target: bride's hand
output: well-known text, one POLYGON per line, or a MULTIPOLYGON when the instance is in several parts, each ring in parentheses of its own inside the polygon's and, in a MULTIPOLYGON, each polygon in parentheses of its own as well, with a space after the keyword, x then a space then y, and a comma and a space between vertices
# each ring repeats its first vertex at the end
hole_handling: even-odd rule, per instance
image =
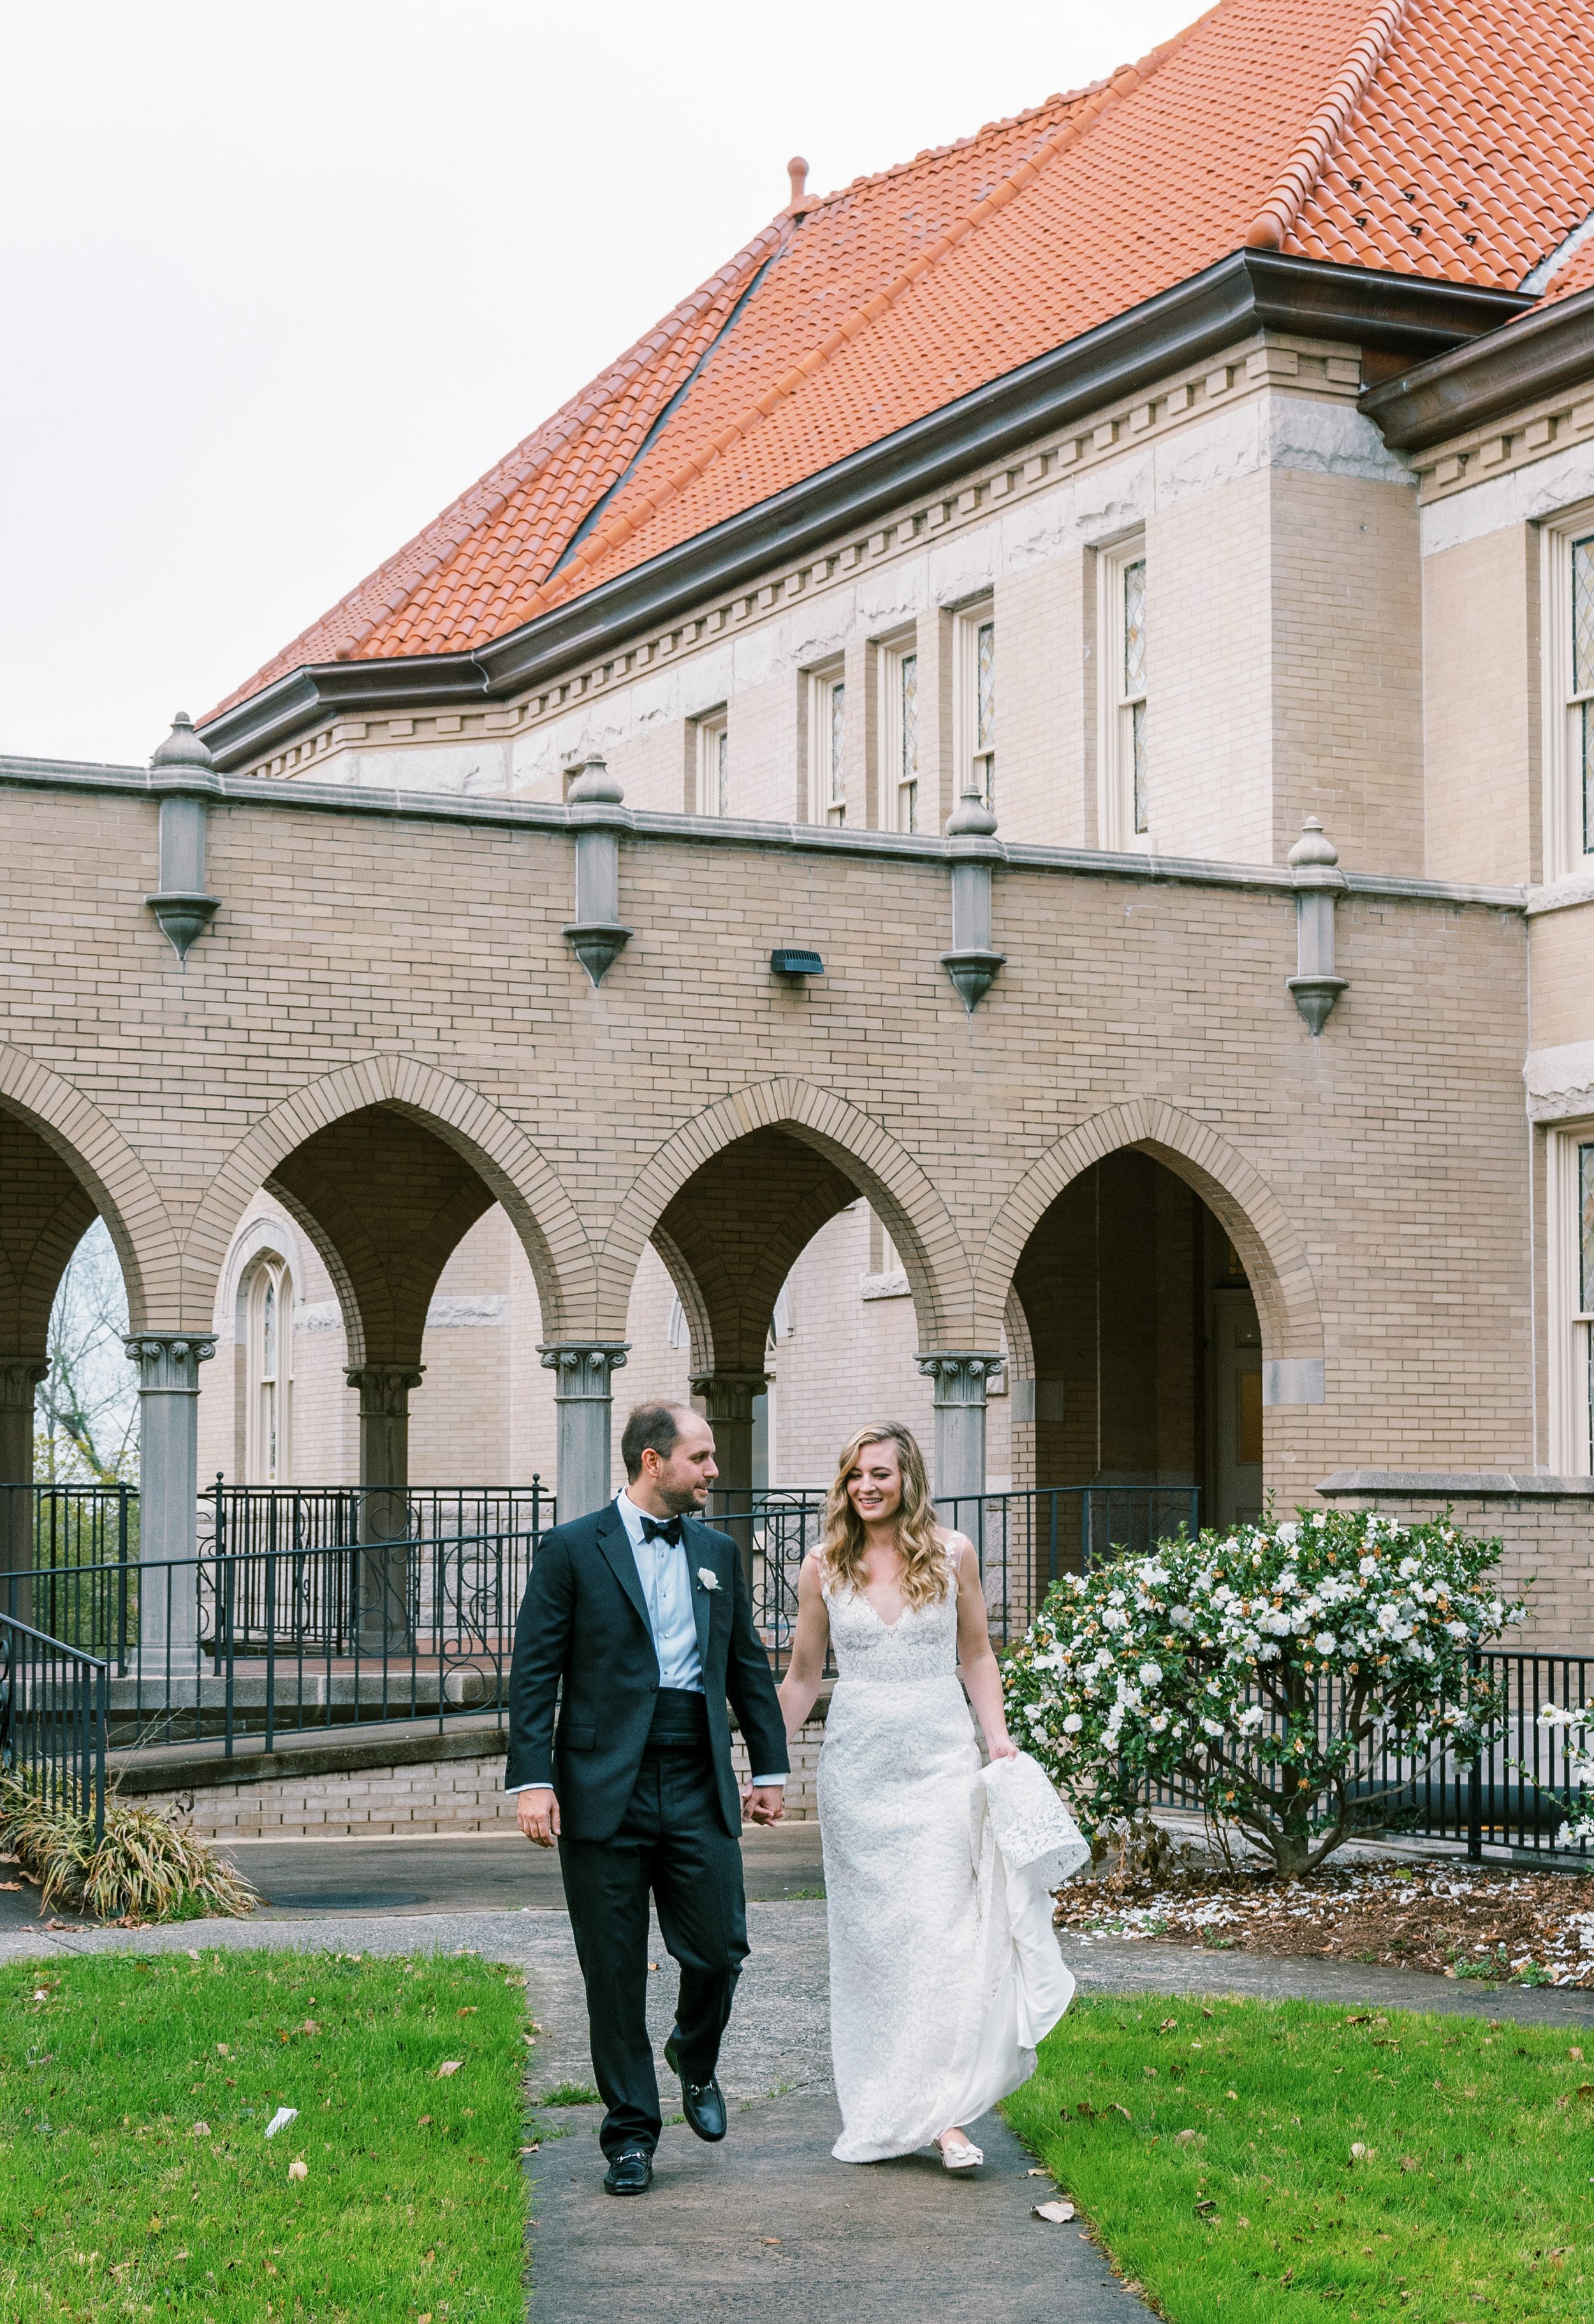
POLYGON ((987 1744, 989 1757, 992 1761, 1013 1758, 1019 1757, 1018 1748, 1008 1735, 1005 1734, 999 1738, 987 1744))

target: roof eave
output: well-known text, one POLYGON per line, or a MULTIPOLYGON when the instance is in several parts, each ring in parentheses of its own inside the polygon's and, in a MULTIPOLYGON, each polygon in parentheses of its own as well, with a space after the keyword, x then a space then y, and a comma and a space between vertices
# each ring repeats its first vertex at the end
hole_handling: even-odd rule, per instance
POLYGON ((1359 407, 1377 424, 1388 446, 1404 451, 1420 451, 1481 426, 1508 411, 1594 381, 1594 289, 1512 319, 1483 336, 1421 364, 1362 394, 1359 407))
POLYGON ((722 523, 473 651, 306 666, 219 715, 202 730, 218 765, 227 769, 279 751, 324 717, 494 699, 529 689, 635 638, 712 595, 733 590, 948 480, 1264 327, 1426 358, 1495 328, 1531 302, 1516 294, 1242 249, 1142 304, 722 523))

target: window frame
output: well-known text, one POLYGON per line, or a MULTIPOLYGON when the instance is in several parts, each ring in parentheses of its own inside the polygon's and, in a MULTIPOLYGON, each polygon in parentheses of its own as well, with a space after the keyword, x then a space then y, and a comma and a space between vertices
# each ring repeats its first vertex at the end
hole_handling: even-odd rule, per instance
POLYGON ((922 778, 919 757, 918 678, 919 649, 916 631, 876 644, 879 825, 883 830, 915 833, 922 828, 917 814, 922 778), (905 734, 904 680, 910 666, 913 672, 913 770, 911 778, 902 774, 905 734), (911 793, 905 821, 904 817, 904 793, 911 793))
POLYGON ((292 1482, 294 1315, 294 1284, 289 1262, 279 1253, 269 1250, 258 1253, 252 1263, 245 1294, 246 1341, 245 1379, 245 1466, 246 1481, 253 1486, 284 1488, 292 1482), (268 1295, 275 1292, 275 1365, 268 1379, 264 1360, 264 1324, 268 1295), (264 1411, 265 1391, 269 1386, 274 1397, 275 1463, 266 1450, 271 1434, 264 1411))
POLYGON ((957 609, 953 618, 953 730, 955 741, 954 788, 956 799, 967 795, 971 780, 983 803, 994 813, 999 733, 999 649, 994 594, 957 609), (981 735, 982 697, 979 642, 982 632, 988 630, 991 636, 990 677, 990 732, 981 735))
POLYGON ((1575 549, 1580 541, 1594 541, 1594 500, 1561 513, 1542 526, 1542 670, 1543 692, 1543 876, 1546 882, 1586 869, 1594 854, 1594 766, 1585 778, 1584 749, 1594 752, 1594 682, 1579 691, 1575 684, 1575 549), (1588 706, 1589 743, 1582 745, 1583 706, 1588 706))
POLYGON ((811 822, 836 828, 847 826, 849 779, 846 705, 847 674, 843 659, 837 659, 805 672, 808 774, 808 817, 811 822))
MULTIPOLYGON (((1143 752, 1149 722, 1148 671, 1142 669, 1142 690, 1135 696, 1125 683, 1126 643, 1126 581, 1130 569, 1139 564, 1145 570, 1149 598, 1149 571, 1145 530, 1142 527, 1098 549, 1098 845, 1108 853, 1149 853, 1152 847, 1148 797, 1143 781, 1140 804, 1145 808, 1145 830, 1137 830, 1134 711, 1139 709, 1143 752)), ((1149 634, 1143 610, 1143 631, 1149 634)))
POLYGON ((1547 1314, 1550 1346, 1547 1451, 1551 1473, 1575 1476, 1594 1475, 1594 1309, 1585 1308, 1580 1226, 1580 1148, 1594 1151, 1594 1118, 1556 1126, 1547 1136, 1546 1262, 1548 1274, 1547 1314))
POLYGON ((693 721, 696 739, 695 760, 696 809, 699 814, 724 817, 730 816, 728 707, 723 705, 699 715, 693 721))

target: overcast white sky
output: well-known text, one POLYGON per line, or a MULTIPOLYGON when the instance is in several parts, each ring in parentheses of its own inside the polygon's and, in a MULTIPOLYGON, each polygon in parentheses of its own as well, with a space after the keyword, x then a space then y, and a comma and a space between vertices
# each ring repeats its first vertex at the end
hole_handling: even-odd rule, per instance
POLYGON ((9 0, 0 145, 0 752, 142 762, 180 706, 198 715, 325 609, 732 252, 786 200, 786 158, 804 152, 817 191, 910 156, 1137 57, 1200 12, 1200 1, 967 0, 806 0, 802 9, 681 0, 554 9, 541 0, 56 0, 46 7, 9 0))

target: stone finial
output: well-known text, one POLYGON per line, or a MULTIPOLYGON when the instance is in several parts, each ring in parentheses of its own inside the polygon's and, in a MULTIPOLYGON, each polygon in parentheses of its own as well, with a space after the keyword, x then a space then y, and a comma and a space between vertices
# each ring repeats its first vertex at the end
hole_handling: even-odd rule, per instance
POLYGON ((174 715, 170 734, 153 753, 150 764, 154 771, 170 774, 189 771, 213 775, 215 769, 213 756, 195 729, 189 715, 181 710, 174 715))
POLYGON ((994 835, 997 826, 996 816, 981 795, 977 784, 971 778, 959 800, 959 804, 948 819, 945 828, 948 838, 968 837, 987 838, 994 835))
POLYGON ((624 798, 623 787, 618 779, 608 772, 606 761, 599 756, 591 756, 582 763, 567 794, 567 804, 620 804, 624 798))
POLYGON ((1287 861, 1291 870, 1298 874, 1303 872, 1326 872, 1335 869, 1339 863, 1338 852, 1325 835, 1322 824, 1316 816, 1309 816, 1304 819, 1301 836, 1290 851, 1287 861))

